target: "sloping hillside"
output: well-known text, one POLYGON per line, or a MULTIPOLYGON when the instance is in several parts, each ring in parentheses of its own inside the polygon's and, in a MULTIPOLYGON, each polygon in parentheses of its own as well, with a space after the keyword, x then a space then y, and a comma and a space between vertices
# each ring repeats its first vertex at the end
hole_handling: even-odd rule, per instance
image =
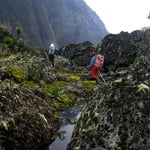
POLYGON ((72 43, 77 43, 85 41, 90 41, 96 43, 98 42, 108 33, 103 23, 100 19, 86 4, 83 0, 47 0, 43 1, 37 0, 25 0, 27 1, 20 0, 16 0, 12 1, 8 0, 0 0, 0 25, 6 25, 12 28, 13 32, 16 26, 21 26, 24 30, 23 35, 22 33, 23 38, 27 41, 29 45, 43 48, 47 48, 50 42, 54 42, 57 47, 60 47, 67 44, 72 43))

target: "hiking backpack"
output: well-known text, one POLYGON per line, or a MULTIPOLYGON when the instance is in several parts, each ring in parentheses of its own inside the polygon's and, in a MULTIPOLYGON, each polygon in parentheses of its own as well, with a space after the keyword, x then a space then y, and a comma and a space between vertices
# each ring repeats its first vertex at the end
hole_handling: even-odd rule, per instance
POLYGON ((97 54, 96 57, 96 61, 94 65, 94 66, 98 67, 98 68, 103 66, 104 60, 104 56, 100 54, 97 54))

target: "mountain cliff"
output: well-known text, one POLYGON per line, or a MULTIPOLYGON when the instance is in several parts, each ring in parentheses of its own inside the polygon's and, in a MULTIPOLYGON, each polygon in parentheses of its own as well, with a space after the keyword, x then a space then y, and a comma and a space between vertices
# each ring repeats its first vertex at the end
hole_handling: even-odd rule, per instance
POLYGON ((86 41, 90 41, 94 43, 98 42, 108 33, 103 23, 100 19, 86 4, 83 0, 46 0, 42 1, 38 0, 25 0, 27 1, 19 0, 12 0, 14 1, 6 0, 0 0, 1 5, 0 6, 0 25, 4 25, 10 27, 14 33, 16 26, 21 26, 24 31, 21 36, 26 40, 29 45, 38 47, 45 48, 53 41, 58 48, 64 45, 71 43, 77 43, 86 41))

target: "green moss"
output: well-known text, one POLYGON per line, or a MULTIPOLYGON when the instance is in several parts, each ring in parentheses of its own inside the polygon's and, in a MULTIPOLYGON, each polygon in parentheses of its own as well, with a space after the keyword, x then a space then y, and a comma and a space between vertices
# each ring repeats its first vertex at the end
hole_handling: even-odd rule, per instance
POLYGON ((11 71, 12 75, 16 77, 17 79, 21 80, 21 81, 26 79, 26 74, 23 72, 24 71, 18 68, 12 68, 11 71))
POLYGON ((29 75, 16 65, 10 65, 12 66, 8 66, 4 68, 11 73, 19 82, 26 80, 27 80, 28 76, 29 75))
POLYGON ((77 74, 65 73, 57 73, 58 76, 66 76, 66 78, 72 80, 70 81, 74 80, 72 81, 77 81, 81 80, 80 75, 81 74, 77 74))
POLYGON ((76 97, 74 94, 66 93, 65 94, 62 88, 67 85, 69 85, 69 83, 64 81, 54 81, 53 84, 43 84, 44 89, 46 90, 51 101, 51 107, 52 107, 54 112, 65 109, 65 108, 69 108, 70 107, 75 103, 76 97))
POLYGON ((55 81, 54 80, 53 85, 58 85, 62 86, 66 85, 70 85, 68 82, 64 81, 55 81))
POLYGON ((73 80, 79 81, 80 79, 81 81, 80 77, 72 74, 70 74, 69 78, 73 80))
POLYGON ((58 102, 56 98, 53 102, 52 100, 52 104, 51 104, 53 108, 53 111, 57 111, 65 109, 70 107, 73 106, 74 102, 75 104, 76 96, 73 94, 64 94, 59 97, 59 101, 58 102))
POLYGON ((34 81, 24 81, 24 84, 28 86, 33 87, 36 85, 34 81))
POLYGON ((88 81, 82 81, 82 83, 85 89, 86 88, 90 90, 93 90, 94 86, 96 83, 96 81, 90 81, 86 80, 88 81))
POLYGON ((74 102, 76 97, 74 94, 66 94, 62 95, 61 99, 62 98, 64 103, 69 104, 74 102))

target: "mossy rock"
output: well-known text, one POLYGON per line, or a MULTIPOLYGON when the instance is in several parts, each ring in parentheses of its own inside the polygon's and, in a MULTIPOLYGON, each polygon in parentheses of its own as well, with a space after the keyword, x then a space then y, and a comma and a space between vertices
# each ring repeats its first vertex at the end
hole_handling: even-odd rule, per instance
POLYGON ((86 80, 88 81, 82 81, 83 87, 89 89, 89 90, 93 90, 94 87, 96 83, 96 81, 92 81, 86 80))
POLYGON ((82 79, 80 77, 79 74, 67 73, 58 73, 57 75, 63 78, 64 80, 69 81, 78 81, 82 79))

